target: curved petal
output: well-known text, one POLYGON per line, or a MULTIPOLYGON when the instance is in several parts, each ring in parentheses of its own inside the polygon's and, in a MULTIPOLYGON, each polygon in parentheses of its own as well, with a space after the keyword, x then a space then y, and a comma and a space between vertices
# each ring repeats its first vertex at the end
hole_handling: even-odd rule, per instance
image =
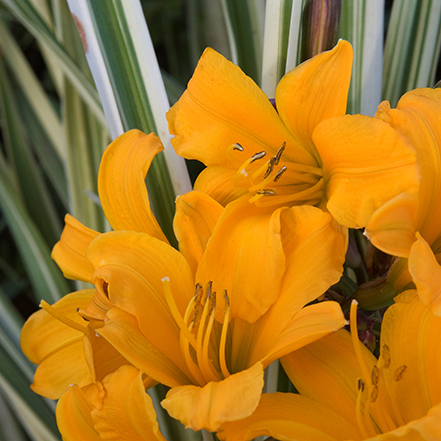
MULTIPOLYGON (((57 399, 67 388, 69 384, 76 383, 83 386, 91 382, 91 374, 84 355, 83 344, 84 333, 72 328, 58 320, 44 310, 39 310, 28 319, 21 332, 21 349, 31 362, 39 365, 35 374, 32 389, 37 393, 51 399, 57 399)), ((86 329, 86 322, 77 314, 77 308, 85 308, 93 296, 93 290, 83 290, 67 295, 53 305, 57 314, 73 321, 86 329)))
POLYGON ((191 383, 192 382, 181 369, 182 365, 177 366, 162 352, 168 349, 164 346, 158 348, 152 344, 140 330, 139 324, 134 316, 118 308, 114 308, 108 311, 105 322, 105 326, 96 330, 97 333, 108 341, 117 351, 131 363, 143 372, 157 381, 170 387, 191 383))
POLYGON ((225 421, 234 421, 242 419, 250 415, 256 408, 259 402, 263 385, 263 367, 261 363, 257 363, 250 368, 219 382, 210 382, 205 387, 187 386, 175 387, 170 390, 161 404, 173 418, 179 419, 187 428, 189 427, 196 431, 203 429, 215 432, 225 421))
POLYGON ((176 201, 176 212, 173 224, 175 233, 179 243, 180 252, 184 255, 193 271, 195 273, 216 224, 223 211, 223 207, 213 199, 202 192, 192 191, 184 195, 178 197, 176 201))
MULTIPOLYGON (((339 331, 288 355, 281 359, 285 371, 300 393, 334 410, 347 420, 356 423, 355 405, 358 391, 357 384, 359 378, 363 376, 353 347, 350 333, 344 330, 339 331), (338 397, 338 405, 336 405, 335 397, 338 397)), ((366 348, 362 347, 363 353, 368 370, 371 371, 376 359, 366 348)))
POLYGON ((311 139, 315 127, 322 121, 331 117, 342 116, 346 113, 346 106, 352 68, 353 51, 349 42, 342 40, 331 50, 324 52, 306 61, 292 70, 284 76, 277 87, 276 94, 276 104, 280 116, 292 134, 310 148, 312 154, 317 157, 317 153, 311 139))
POLYGON ((403 293, 396 298, 396 303, 386 311, 382 325, 381 346, 387 345, 390 351, 390 368, 383 370, 389 394, 392 400, 397 404, 398 410, 406 422, 423 418, 434 405, 439 403, 441 399, 441 384, 439 380, 441 367, 441 352, 438 343, 441 337, 441 319, 433 314, 421 301, 415 289, 403 293), (401 375, 396 374, 401 371, 401 375))
POLYGON ((427 415, 418 420, 409 423, 397 429, 390 432, 370 439, 365 441, 438 441, 441 437, 441 404, 438 404, 429 411, 427 415))
POLYGON ((415 230, 420 232, 428 243, 432 244, 435 239, 441 235, 441 228, 439 222, 441 215, 441 126, 441 90, 427 88, 414 90, 405 94, 399 101, 396 109, 391 110, 388 102, 381 103, 377 112, 376 116, 384 120, 403 135, 417 151, 417 159, 421 172, 421 184, 418 194, 418 214, 415 230))
POLYGON ((351 228, 359 228, 364 227, 375 210, 394 197, 403 192, 416 193, 419 185, 419 174, 416 162, 416 153, 405 138, 385 122, 362 115, 347 115, 343 117, 332 118, 321 122, 314 131, 313 139, 322 159, 324 177, 327 182, 327 208, 339 223, 351 228))
POLYGON ((88 228, 83 225, 73 217, 68 214, 65 217, 65 226, 61 235, 60 241, 54 246, 51 256, 57 263, 66 278, 91 282, 93 275, 93 267, 86 257, 86 252, 89 245, 100 233, 88 228))
POLYGON ((286 128, 268 98, 251 79, 244 74, 240 69, 212 49, 207 48, 201 57, 185 92, 180 99, 167 114, 170 133, 175 136, 172 140, 172 144, 179 155, 189 159, 197 159, 208 165, 218 165, 237 169, 237 163, 226 155, 227 148, 238 142, 245 150, 236 157, 242 163, 257 152, 264 150, 274 155, 282 144, 286 141, 286 155, 291 161, 315 165, 312 157, 292 136, 286 128))
POLYGON ((132 366, 126 365, 106 377, 97 387, 96 391, 91 400, 94 407, 91 414, 95 429, 100 435, 102 439, 106 439, 138 441, 166 441, 159 430, 154 408, 151 400, 145 391, 141 372, 132 366))
MULTIPOLYGON (((343 327, 346 323, 344 316, 338 303, 331 301, 327 301, 307 306, 296 313, 288 324, 277 337, 266 354, 262 354, 264 366, 266 366, 276 359, 324 337, 343 327)), ((255 347, 259 350, 257 343, 255 347)), ((268 343, 264 346, 268 347, 268 343)))
POLYGON ((238 170, 219 166, 209 166, 200 173, 194 185, 194 190, 205 193, 225 207, 229 203, 247 193, 248 193, 248 189, 235 186, 231 181, 231 180, 238 170))
MULTIPOLYGON (((57 424, 64 441, 76 441, 80 440, 97 441, 103 440, 95 429, 91 416, 91 412, 93 408, 85 393, 86 391, 81 389, 78 385, 74 384, 63 394, 58 402, 56 410, 57 424)), ((91 385, 89 388, 95 388, 95 385, 91 385)))
POLYGON ((441 267, 429 245, 418 232, 416 235, 417 239, 415 243, 411 247, 409 259, 409 271, 417 288, 419 296, 424 304, 431 309, 436 316, 441 317, 441 267))
POLYGON ((103 234, 93 241, 88 250, 87 256, 95 268, 95 284, 103 284, 103 289, 113 304, 136 317, 141 331, 152 344, 163 349, 164 353, 175 363, 179 364, 184 362, 180 349, 179 338, 179 327, 167 301, 165 295, 163 279, 168 277, 173 298, 182 317, 194 292, 194 280, 188 263, 180 253, 166 243, 146 234, 129 231, 118 231, 103 234))
POLYGON ((251 440, 258 436, 269 436, 282 441, 317 441, 362 440, 361 435, 357 427, 332 410, 335 406, 327 407, 308 398, 300 395, 284 393, 276 393, 272 394, 263 394, 258 407, 252 415, 242 420, 224 424, 217 434, 219 439, 229 441, 246 441, 251 440))
POLYGON ((147 135, 138 130, 131 130, 115 139, 107 148, 102 157, 98 179, 98 193, 107 219, 114 230, 130 230, 146 233, 163 241, 168 242, 151 210, 146 187, 144 180, 154 156, 163 149, 160 139, 152 133, 147 135))
POLYGON ((365 233, 367 236, 376 247, 389 254, 401 257, 409 257, 410 249, 415 239, 418 203, 417 196, 404 192, 391 200, 374 212, 367 225, 365 233))
MULTIPOLYGON (((231 317, 238 317, 251 323, 258 319, 278 298, 285 266, 285 260, 280 233, 280 209, 273 212, 271 208, 258 208, 249 203, 247 199, 242 199, 229 204, 225 209, 216 226, 197 271, 196 281, 205 286, 209 281, 213 282, 213 290, 221 294, 226 290, 230 301, 230 311, 231 317)), ((218 315, 223 317, 224 307, 218 303, 218 315)))

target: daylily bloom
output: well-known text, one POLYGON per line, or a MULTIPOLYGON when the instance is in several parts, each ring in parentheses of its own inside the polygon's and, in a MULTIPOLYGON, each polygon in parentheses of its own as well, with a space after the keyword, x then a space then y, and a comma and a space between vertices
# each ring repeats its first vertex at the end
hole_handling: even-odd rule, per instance
POLYGON ((435 441, 441 439, 441 354, 438 342, 441 337, 441 319, 433 314, 421 301, 415 289, 401 294, 386 312, 382 326, 380 358, 376 359, 365 346, 360 344, 356 335, 356 327, 352 322, 357 314, 354 307, 351 311, 351 330, 355 330, 355 335, 342 330, 295 352, 282 359, 283 366, 301 395, 276 393, 264 395, 255 413, 242 421, 225 424, 218 436, 228 441, 245 441, 261 435, 268 435, 284 441, 389 440, 416 440, 435 441))
MULTIPOLYGON (((333 258, 334 250, 344 250, 345 239, 329 214, 310 206, 284 207, 265 217, 267 209, 261 209, 263 222, 270 224, 265 238, 255 238, 249 230, 247 241, 255 241, 261 248, 255 251, 264 254, 262 261, 277 273, 276 284, 270 276, 265 286, 259 287, 261 310, 251 321, 239 317, 245 314, 256 288, 252 273, 241 279, 242 271, 237 269, 248 256, 239 254, 231 255, 220 249, 211 261, 205 255, 215 234, 221 234, 228 225, 228 208, 224 209, 207 195, 193 191, 178 198, 175 227, 182 249, 182 254, 170 246, 159 233, 145 198, 134 198, 133 194, 147 194, 144 185, 145 161, 150 161, 157 149, 156 138, 136 131, 122 136, 109 146, 104 155, 100 170, 99 191, 106 217, 110 209, 111 224, 117 231, 101 234, 91 232, 70 217, 54 255, 66 275, 94 282, 96 289, 89 305, 81 308, 80 314, 92 324, 96 334, 113 347, 129 363, 151 378, 172 388, 162 404, 170 414, 195 430, 205 428, 214 432, 226 421, 238 420, 251 414, 259 403, 263 382, 263 369, 274 360, 342 327, 345 321, 339 306, 336 302, 324 302, 304 307, 337 281, 341 273, 341 262, 333 258), (225 286, 220 276, 217 287, 210 280, 210 271, 224 274, 225 286), (111 193, 113 181, 125 186, 126 191, 111 193), (230 281, 234 276, 235 292, 230 296, 230 281), (124 200, 113 201, 112 194, 124 200), (280 230, 286 233, 282 241, 280 230), (132 220, 133 214, 142 218, 132 220), (109 198, 102 198, 103 190, 109 198)), ((253 269, 257 272, 269 271, 263 267, 253 269)))
POLYGON ((186 158, 197 159, 207 165, 195 184, 195 189, 207 193, 224 205, 246 193, 250 209, 254 206, 278 208, 282 206, 311 205, 327 210, 342 225, 353 228, 364 227, 373 211, 404 190, 414 194, 418 186, 418 172, 415 163, 415 151, 405 138, 384 121, 360 115, 345 115, 352 65, 352 48, 348 42, 342 40, 330 51, 324 52, 303 63, 285 75, 277 87, 275 99, 276 110, 266 95, 236 66, 211 49, 207 49, 202 56, 185 93, 167 114, 173 145, 178 154, 186 158))
POLYGON ((387 101, 381 103, 375 117, 384 121, 407 138, 417 151, 417 162, 421 171, 421 184, 417 194, 402 193, 380 208, 372 217, 365 231, 374 245, 389 254, 400 257, 389 271, 387 288, 393 294, 399 292, 413 280, 423 301, 429 306, 428 300, 432 302, 430 306, 437 315, 441 315, 441 268, 438 262, 441 261, 441 226, 439 221, 441 216, 441 89, 417 89, 405 94, 398 103, 396 109, 391 109, 387 101))

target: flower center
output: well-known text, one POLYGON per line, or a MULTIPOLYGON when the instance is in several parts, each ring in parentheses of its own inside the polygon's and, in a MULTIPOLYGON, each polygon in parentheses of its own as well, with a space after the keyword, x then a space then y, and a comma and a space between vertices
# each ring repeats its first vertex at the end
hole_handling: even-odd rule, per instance
MULTIPOLYGON (((262 207, 277 205, 296 205, 300 204, 317 205, 323 200, 325 183, 321 167, 315 167, 297 163, 285 159, 283 154, 286 147, 285 141, 275 155, 266 160, 267 154, 266 150, 256 153, 242 163, 237 172, 232 179, 233 184, 239 187, 246 187, 253 196, 248 201, 262 207)), ((244 148, 240 144, 236 143, 227 148, 227 156, 234 161, 238 161, 235 152, 243 152, 244 148)))
POLYGON ((165 277, 161 279, 167 304, 180 330, 180 346, 188 367, 196 383, 202 386, 211 381, 219 381, 228 377, 230 373, 227 367, 226 354, 226 347, 229 322, 229 298, 225 290, 223 296, 225 308, 223 323, 218 323, 215 319, 215 314, 217 297, 216 292, 212 291, 212 282, 208 283, 205 291, 200 284, 196 285, 194 297, 190 301, 183 317, 179 312, 171 291, 169 278, 165 277))
POLYGON ((395 387, 397 382, 401 379, 406 368, 404 364, 395 370, 391 391, 386 388, 385 379, 383 375, 385 369, 389 368, 391 363, 390 350, 387 345, 383 345, 380 355, 377 362, 373 367, 370 373, 364 357, 362 351, 361 343, 358 337, 357 324, 357 302, 354 300, 351 305, 350 316, 350 326, 352 341, 356 355, 363 377, 358 380, 358 391, 356 403, 356 416, 358 425, 363 437, 368 438, 391 431, 405 424, 398 406, 395 394, 395 387), (385 403, 389 403, 392 410, 392 413, 386 408, 385 403), (380 393, 385 395, 379 400, 380 393))

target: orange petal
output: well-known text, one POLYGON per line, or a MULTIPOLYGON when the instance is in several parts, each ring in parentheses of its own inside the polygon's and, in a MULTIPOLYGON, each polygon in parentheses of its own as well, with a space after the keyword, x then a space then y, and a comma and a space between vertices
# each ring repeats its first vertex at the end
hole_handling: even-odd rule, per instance
MULTIPOLYGON (((91 383, 91 375, 85 357, 83 347, 83 333, 66 325, 55 318, 44 310, 39 310, 29 318, 22 329, 21 338, 21 348, 25 355, 34 363, 39 365, 36 371, 32 388, 36 393, 52 399, 57 399, 67 388, 69 384, 76 383, 82 386, 91 383)), ((93 290, 83 290, 67 295, 53 305, 57 313, 74 321, 85 328, 86 322, 77 314, 77 308, 85 308, 92 298, 93 290)))
POLYGON ((441 336, 441 319, 433 314, 421 301, 415 289, 404 292, 395 299, 396 303, 387 310, 383 320, 381 338, 381 346, 387 345, 390 350, 390 368, 383 370, 389 395, 395 402, 405 422, 416 420, 425 416, 433 406, 439 403, 441 399, 441 384, 439 380, 439 375, 441 368, 441 354, 439 343, 441 336), (396 377, 396 372, 401 369, 406 366, 404 371, 400 377, 396 377))
POLYGON ((159 430, 154 408, 151 400, 145 391, 141 371, 126 364, 105 378, 92 397, 93 409, 91 414, 95 429, 100 435, 102 439, 106 439, 138 441, 166 441, 159 430))
POLYGON ((107 148, 103 155, 98 176, 98 193, 107 219, 114 230, 131 230, 146 233, 163 241, 168 242, 151 210, 144 179, 149 169, 154 156, 163 149, 160 139, 152 133, 147 135, 138 130, 131 130, 115 139, 107 148))
POLYGON ((408 257, 412 245, 415 240, 418 201, 417 196, 405 192, 392 199, 374 212, 366 228, 366 235, 376 247, 389 254, 402 257, 408 257))
MULTIPOLYGON (((285 260, 280 233, 280 209, 273 212, 271 208, 259 208, 249 203, 247 199, 240 199, 228 205, 218 222, 199 266, 195 280, 205 286, 209 281, 213 281, 213 290, 221 294, 226 290, 230 301, 230 308, 231 317, 238 317, 251 323, 258 319, 277 299, 280 293, 282 278, 285 268, 285 260)), ((224 306, 218 302, 218 313, 223 316, 224 306)))
POLYGON ((225 421, 234 421, 242 419, 250 415, 256 408, 259 402, 263 385, 263 367, 261 363, 257 363, 250 368, 237 374, 232 375, 221 382, 210 382, 205 387, 187 386, 175 387, 170 390, 161 404, 173 418, 179 419, 187 428, 189 427, 196 431, 203 429, 215 432, 225 421))
POLYGON ((361 435, 357 427, 334 411, 335 405, 331 407, 326 407, 321 404, 301 395, 284 393, 275 393, 273 394, 263 394, 258 407, 252 415, 240 421, 225 423, 217 434, 220 440, 235 441, 247 441, 259 436, 270 436, 276 439, 286 441, 316 441, 361 440, 361 435))
POLYGON ((427 415, 418 420, 409 422, 408 424, 390 432, 371 439, 371 441, 406 441, 425 440, 436 441, 441 439, 441 404, 438 404, 429 411, 427 415))
POLYGON ((425 305, 430 308, 435 315, 441 316, 441 267, 429 245, 419 233, 416 233, 417 241, 412 245, 409 258, 409 271, 418 290, 418 294, 425 305))
POLYGON ((276 96, 276 103, 279 114, 287 127, 294 136, 308 146, 312 154, 317 157, 317 153, 311 139, 315 127, 322 121, 331 117, 342 116, 346 113, 347 97, 351 75, 353 53, 351 44, 341 39, 332 50, 324 52, 303 63, 292 70, 284 76, 277 87, 276 96))
POLYGON ((194 279, 187 261, 178 251, 162 241, 143 233, 138 233, 131 231, 119 231, 101 234, 90 246, 87 254, 89 259, 95 267, 95 284, 106 286, 106 291, 110 300, 113 304, 136 317, 141 331, 152 344, 163 349, 164 353, 175 363, 179 364, 185 362, 180 350, 179 337, 179 328, 167 302, 164 293, 163 278, 167 277, 170 281, 170 287, 179 312, 183 316, 188 304, 194 293, 194 279))
POLYGON ((260 90, 258 86, 237 67, 212 49, 207 48, 201 57, 186 91, 167 114, 170 133, 175 136, 172 143, 178 154, 189 159, 197 159, 208 165, 218 165, 237 169, 237 164, 226 156, 227 148, 236 143, 240 143, 244 150, 238 157, 243 157, 242 163, 257 152, 264 150, 271 154, 275 154, 282 144, 286 142, 285 156, 294 162, 314 165, 313 158, 290 134, 266 95, 260 90))
MULTIPOLYGON (((264 356, 264 365, 266 366, 274 360, 326 336, 343 327, 346 323, 344 316, 338 303, 331 301, 326 301, 320 303, 309 305, 297 312, 270 347, 270 349, 264 356)), ((268 347, 268 343, 264 346, 268 347)))
POLYGON ((313 139, 323 161, 324 178, 328 182, 326 191, 328 200, 327 208, 339 223, 351 228, 359 228, 364 227, 375 210, 394 197, 403 192, 416 193, 419 185, 419 174, 416 162, 416 153, 405 138, 387 124, 377 119, 359 115, 347 115, 339 118, 331 118, 320 123, 313 133, 313 139))
POLYGON ((417 151, 417 159, 421 172, 421 184, 418 195, 419 206, 416 220, 415 231, 419 231, 430 245, 441 235, 441 230, 439 222, 441 215, 441 163, 440 159, 441 149, 441 135, 439 115, 441 111, 441 89, 417 89, 407 93, 401 98, 397 105, 397 109, 390 109, 389 102, 383 102, 379 107, 376 116, 384 120, 403 135, 417 151))
POLYGON ((174 230, 179 243, 179 247, 180 251, 186 258, 192 269, 194 275, 216 224, 223 211, 223 207, 213 199, 202 192, 192 191, 182 196, 179 196, 176 201, 176 213, 174 219, 174 230))
POLYGON ((66 278, 91 282, 93 274, 93 267, 86 257, 86 252, 89 245, 100 233, 88 228, 83 225, 73 217, 68 214, 65 217, 65 225, 60 240, 53 248, 51 257, 55 260, 66 278))
MULTIPOLYGON (((309 397, 325 406, 333 409, 349 421, 356 423, 355 405, 358 391, 358 378, 363 377, 353 346, 350 333, 345 330, 340 330, 282 358, 284 369, 301 394, 309 397), (338 396, 338 404, 335 400, 338 396)), ((377 359, 362 345, 362 351, 367 367, 370 373, 377 359)))
POLYGON ((230 202, 249 192, 246 188, 240 188, 231 183, 231 179, 237 172, 238 170, 219 166, 210 166, 206 168, 199 174, 194 186, 194 190, 205 193, 225 207, 230 202))
MULTIPOLYGON (((58 402, 56 412, 58 427, 62 435, 64 441, 75 441, 82 440, 99 441, 102 439, 95 429, 91 416, 91 412, 93 407, 87 398, 84 390, 81 390, 78 385, 73 385, 63 394, 58 402)), ((95 385, 91 385, 90 388, 95 388, 95 385)))
POLYGON ((188 384, 192 382, 181 369, 185 366, 176 366, 163 352, 167 352, 165 346, 158 348, 153 345, 140 330, 139 325, 135 317, 117 308, 112 308, 107 314, 105 326, 96 330, 99 335, 103 337, 124 357, 132 364, 145 373, 157 381, 170 387, 177 386, 183 384, 188 384))

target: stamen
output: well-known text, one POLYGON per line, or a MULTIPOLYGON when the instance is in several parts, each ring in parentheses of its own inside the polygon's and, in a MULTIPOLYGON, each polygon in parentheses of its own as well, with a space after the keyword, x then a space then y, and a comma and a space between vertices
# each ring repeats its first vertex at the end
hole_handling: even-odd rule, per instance
POLYGON ((213 293, 212 300, 210 307, 210 314, 207 327, 205 333, 203 345, 202 354, 203 365, 202 367, 203 371, 210 371, 216 380, 217 381, 221 380, 219 373, 215 370, 210 360, 208 352, 209 344, 214 321, 215 317, 216 301, 216 293, 213 293))
POLYGON ((283 166, 276 174, 274 178, 274 182, 277 182, 280 178, 285 171, 286 173, 287 167, 285 166, 283 166))
POLYGON ((161 279, 165 296, 166 301, 170 311, 178 326, 180 330, 185 336, 191 345, 196 349, 196 341, 194 336, 188 329, 186 324, 179 311, 170 288, 170 279, 166 276, 161 279))
POLYGON ((277 152, 274 158, 275 158, 275 165, 279 165, 278 164, 280 160, 284 150, 285 150, 286 142, 283 142, 282 146, 280 148, 277 152))
POLYGON ((61 314, 53 307, 43 300, 42 299, 39 306, 56 319, 66 325, 82 333, 84 333, 86 329, 86 326, 82 326, 82 325, 67 317, 61 314))
POLYGON ((363 417, 363 415, 361 411, 361 403, 362 395, 364 388, 364 383, 363 381, 360 377, 358 380, 358 390, 356 402, 356 417, 358 426, 362 434, 363 438, 368 439, 366 438, 371 438, 370 437, 366 428, 364 424, 363 417))
POLYGON ((225 306, 225 311, 220 341, 219 348, 219 362, 222 373, 225 379, 230 376, 228 368, 227 369, 225 354, 226 356, 226 339, 228 330, 229 322, 229 315, 230 309, 229 304, 229 300, 226 289, 224 292, 225 306))
MULTIPOLYGON (((193 360, 190 353, 190 346, 189 342, 181 332, 180 337, 180 344, 181 350, 184 355, 185 360, 188 368, 189 368, 190 372, 194 378, 201 386, 205 384, 205 379, 204 379, 200 370, 197 364, 193 360)), ((191 333, 192 327, 193 329, 194 322, 190 324, 189 330, 191 333)))
POLYGON ((396 369, 396 370, 394 374, 394 379, 396 382, 401 380, 405 371, 407 368, 407 366, 405 365, 403 365, 396 369))

